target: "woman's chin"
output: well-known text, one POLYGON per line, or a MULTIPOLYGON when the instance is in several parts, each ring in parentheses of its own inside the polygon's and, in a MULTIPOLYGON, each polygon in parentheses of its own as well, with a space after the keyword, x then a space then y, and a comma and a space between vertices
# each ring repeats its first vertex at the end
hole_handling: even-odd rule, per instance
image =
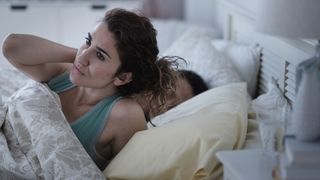
POLYGON ((70 78, 69 76, 71 82, 75 85, 79 86, 80 83, 81 85, 80 81, 79 77, 78 77, 71 72, 70 74, 70 78))

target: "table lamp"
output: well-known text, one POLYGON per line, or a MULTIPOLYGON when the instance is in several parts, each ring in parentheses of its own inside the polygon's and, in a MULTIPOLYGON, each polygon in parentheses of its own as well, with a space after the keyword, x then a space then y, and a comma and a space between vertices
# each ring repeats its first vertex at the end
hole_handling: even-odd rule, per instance
MULTIPOLYGON (((320 0, 259 0, 256 23, 256 30, 263 33, 290 38, 320 39, 320 0)), ((309 59, 303 61, 297 65, 296 76, 296 97, 293 106, 293 110, 291 122, 294 133, 297 139, 304 141, 315 141, 320 139, 320 41, 317 42, 315 55, 309 59)))

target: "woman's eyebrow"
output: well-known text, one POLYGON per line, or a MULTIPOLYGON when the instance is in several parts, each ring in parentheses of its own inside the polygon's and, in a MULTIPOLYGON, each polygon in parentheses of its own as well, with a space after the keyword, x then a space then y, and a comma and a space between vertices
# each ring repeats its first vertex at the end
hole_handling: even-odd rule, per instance
POLYGON ((111 59, 111 56, 107 53, 108 52, 103 49, 97 46, 96 45, 96 49, 97 49, 106 55, 111 59))
POLYGON ((92 37, 90 32, 88 32, 88 37, 91 41, 92 39, 92 37))
MULTIPOLYGON (((107 53, 107 51, 102 48, 98 46, 96 46, 96 48, 99 52, 100 51, 111 59, 111 57, 109 53, 107 53)), ((88 32, 88 37, 91 41, 92 40, 92 36, 90 32, 88 32)))

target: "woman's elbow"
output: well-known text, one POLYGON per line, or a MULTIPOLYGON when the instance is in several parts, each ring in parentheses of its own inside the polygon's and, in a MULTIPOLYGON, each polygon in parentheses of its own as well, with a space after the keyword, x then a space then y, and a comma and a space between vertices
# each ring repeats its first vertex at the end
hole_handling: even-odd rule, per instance
POLYGON ((19 36, 18 34, 9 34, 4 40, 2 48, 3 55, 8 59, 10 59, 10 58, 16 50, 18 45, 17 40, 19 36))

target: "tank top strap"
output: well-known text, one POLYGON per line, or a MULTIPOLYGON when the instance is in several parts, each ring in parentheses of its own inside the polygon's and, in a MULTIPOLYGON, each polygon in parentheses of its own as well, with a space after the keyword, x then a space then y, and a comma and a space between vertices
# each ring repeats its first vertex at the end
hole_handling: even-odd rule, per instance
POLYGON ((104 129, 109 119, 110 114, 113 107, 118 100, 122 98, 120 95, 117 94, 112 96, 108 97, 101 101, 95 106, 82 116, 78 119, 70 124, 73 131, 76 135, 88 153, 98 166, 107 162, 107 160, 101 159, 101 155, 97 154, 96 148, 96 144, 104 129))
POLYGON ((51 79, 47 82, 48 87, 53 91, 59 94, 60 93, 68 90, 76 86, 70 81, 69 74, 69 72, 65 72, 65 73, 59 75, 51 79))
MULTIPOLYGON (((102 132, 106 125, 110 115, 112 109, 116 102, 122 98, 119 94, 116 94, 105 98, 98 103, 82 116, 78 119, 70 124, 73 131, 87 152, 90 156, 95 162, 100 169, 104 168, 108 162, 108 160, 99 155, 96 149, 96 144, 102 132)), ((68 71, 64 73, 59 75, 53 78, 47 82, 48 87, 53 91, 59 94, 72 88, 76 86, 70 81, 70 80, 68 71)))

